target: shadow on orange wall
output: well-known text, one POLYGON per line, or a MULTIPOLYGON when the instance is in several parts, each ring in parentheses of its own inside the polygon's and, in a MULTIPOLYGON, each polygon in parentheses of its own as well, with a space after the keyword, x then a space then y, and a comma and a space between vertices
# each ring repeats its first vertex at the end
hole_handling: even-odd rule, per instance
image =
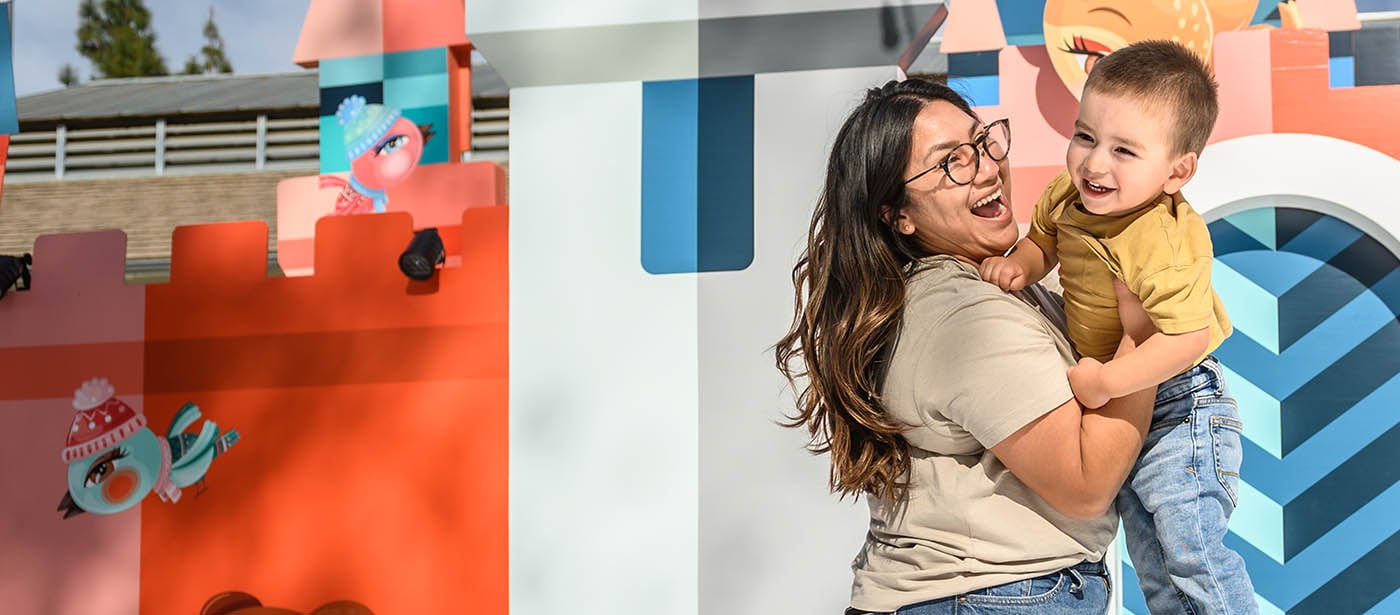
POLYGON ((232 223, 176 229, 170 284, 147 287, 145 405, 154 424, 162 424, 188 398, 244 437, 207 475, 207 491, 176 504, 141 508, 141 613, 153 615, 194 613, 216 593, 235 586, 279 606, 306 611, 332 600, 355 600, 379 613, 507 612, 507 208, 469 208, 461 217, 462 242, 469 247, 460 267, 439 270, 436 287, 411 284, 397 269, 397 256, 413 233, 406 213, 324 218, 317 224, 316 274, 312 277, 265 279, 266 229, 261 223, 232 223))

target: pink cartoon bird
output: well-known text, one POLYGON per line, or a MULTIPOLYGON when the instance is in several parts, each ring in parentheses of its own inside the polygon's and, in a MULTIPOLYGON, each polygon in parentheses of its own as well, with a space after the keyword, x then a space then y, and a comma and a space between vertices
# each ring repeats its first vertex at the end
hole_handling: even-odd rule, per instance
POLYGON ((431 124, 416 125, 402 116, 400 110, 377 104, 367 104, 364 96, 354 95, 344 99, 338 107, 336 114, 338 122, 343 128, 346 153, 351 165, 351 175, 348 181, 337 176, 320 176, 320 188, 340 188, 334 211, 336 215, 384 212, 388 202, 387 189, 403 182, 419 164, 424 146, 434 133, 431 124))

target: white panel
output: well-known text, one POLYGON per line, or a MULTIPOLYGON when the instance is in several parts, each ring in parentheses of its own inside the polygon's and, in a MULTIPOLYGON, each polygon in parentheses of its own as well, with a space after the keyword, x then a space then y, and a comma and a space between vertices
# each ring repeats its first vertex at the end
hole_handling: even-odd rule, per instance
POLYGON ((695 275, 652 276, 640 266, 640 160, 641 88, 639 82, 512 89, 511 101, 510 238, 511 283, 510 468, 511 613, 515 615, 658 613, 685 615, 696 611, 698 495, 697 282, 695 275))
POLYGON ((908 5, 932 3, 937 0, 699 0, 699 12, 702 19, 758 15, 767 15, 890 7, 896 8, 908 5))
POLYGON ((752 265, 743 271, 702 274, 700 282, 700 409, 701 447, 700 592, 702 613, 766 613, 783 614, 838 613, 849 603, 850 563, 864 539, 868 518, 863 499, 842 501, 827 492, 828 456, 815 457, 804 451, 805 430, 785 429, 773 423, 794 410, 792 397, 775 367, 771 347, 787 330, 792 314, 791 270, 803 246, 811 214, 823 182, 827 153, 838 127, 867 89, 895 77, 894 67, 765 74, 755 76, 755 255, 752 265))
MULTIPOLYGON (((1270 195, 1299 195, 1330 201, 1346 208, 1326 212, 1364 231, 1394 251, 1400 248, 1400 211, 1384 195, 1400 181, 1400 162, 1386 154, 1359 144, 1331 137, 1307 134, 1259 134, 1218 142, 1207 147, 1202 154, 1197 174, 1182 190, 1195 209, 1203 214, 1216 208, 1252 197, 1270 195), (1304 158, 1316 162, 1312 164, 1289 163, 1304 158)), ((1234 209, 1228 208, 1205 216, 1211 220, 1235 213, 1234 209)))
POLYGON ((583 2, 572 0, 465 0, 466 34, 552 28, 564 28, 671 21, 690 21, 698 18, 697 0, 594 0, 583 2))

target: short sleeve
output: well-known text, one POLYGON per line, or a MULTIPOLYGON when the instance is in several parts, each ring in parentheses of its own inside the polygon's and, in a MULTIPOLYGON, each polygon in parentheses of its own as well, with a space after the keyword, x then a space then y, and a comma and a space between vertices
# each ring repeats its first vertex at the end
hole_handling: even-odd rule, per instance
POLYGON ((1211 271, 1212 259, 1208 257, 1199 257, 1190 263, 1167 268, 1142 279, 1134 293, 1142 300, 1144 309, 1156 327, 1164 333, 1173 335, 1191 332, 1209 327, 1214 317, 1214 297, 1211 284, 1211 271))
POLYGON ((1042 319, 1009 295, 988 296, 970 302, 954 312, 931 333, 917 373, 928 385, 921 387, 925 393, 919 404, 921 415, 935 413, 959 425, 983 446, 989 449, 1039 417, 1058 407, 1073 397, 1065 374, 1072 360, 1062 353, 1042 319))
POLYGON ((1054 212, 1061 203, 1072 194, 1072 184, 1066 170, 1062 172, 1049 183, 1036 203, 1027 237, 1043 249, 1049 251, 1056 250, 1058 237, 1057 232, 1057 226, 1054 220, 1054 212))
POLYGON ((1208 328, 1215 319, 1215 298, 1211 282, 1213 254, 1208 230, 1197 216, 1188 215, 1177 218, 1164 216, 1143 226, 1144 233, 1139 235, 1134 249, 1120 258, 1124 266, 1124 281, 1132 292, 1142 300, 1144 309, 1156 327, 1166 334, 1181 334, 1208 328))

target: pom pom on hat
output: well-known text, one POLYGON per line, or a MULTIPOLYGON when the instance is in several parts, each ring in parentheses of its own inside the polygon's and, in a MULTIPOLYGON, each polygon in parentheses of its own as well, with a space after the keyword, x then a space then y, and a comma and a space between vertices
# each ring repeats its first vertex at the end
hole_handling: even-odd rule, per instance
POLYGON ((343 99, 336 111, 337 121, 343 129, 347 158, 352 161, 371 149, 388 131, 401 114, 398 109, 392 109, 379 104, 368 104, 363 96, 353 95, 343 99))
POLYGON ((74 393, 73 406, 77 412, 67 436, 66 445, 62 452, 63 462, 68 463, 82 459, 115 446, 146 426, 146 418, 130 406, 114 397, 114 387, 104 378, 94 378, 84 382, 74 393))

